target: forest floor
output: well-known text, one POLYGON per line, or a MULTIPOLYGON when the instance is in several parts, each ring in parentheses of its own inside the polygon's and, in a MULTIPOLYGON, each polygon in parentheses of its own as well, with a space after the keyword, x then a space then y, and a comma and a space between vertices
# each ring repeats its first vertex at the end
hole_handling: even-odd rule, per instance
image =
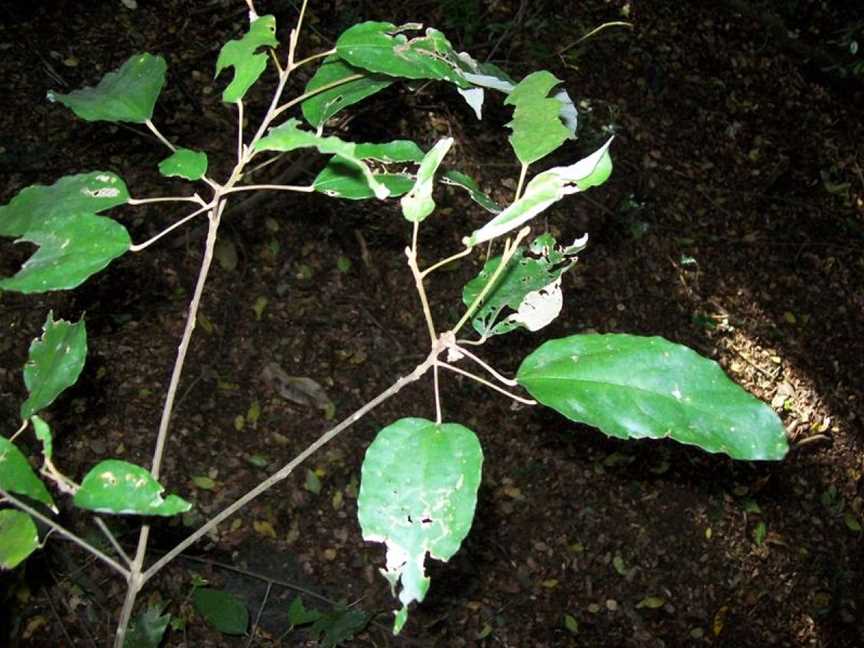
MULTIPOLYGON (((431 564, 431 589, 398 638, 389 634, 394 602, 383 577, 384 547, 362 541, 355 514, 362 454, 380 428, 404 416, 435 417, 432 384, 418 383, 373 411, 148 584, 139 604, 164 602, 175 620, 164 646, 248 646, 247 638, 222 635, 208 627, 190 605, 192 586, 203 579, 243 599, 256 623, 253 645, 316 645, 306 629, 289 630, 286 607, 300 593, 306 607, 329 611, 341 600, 374 620, 344 646, 780 646, 838 648, 864 645, 864 129, 862 84, 827 72, 802 57, 800 43, 834 53, 836 32, 856 17, 827 14, 818 2, 798 2, 795 14, 781 15, 789 40, 767 29, 764 15, 741 14, 728 4, 608 1, 463 3, 312 2, 303 56, 322 50, 352 23, 368 19, 426 23, 443 29, 457 48, 496 61, 516 78, 543 67, 558 76, 583 110, 583 135, 554 154, 547 164, 569 163, 591 151, 605 125, 615 128, 613 177, 603 186, 559 203, 539 224, 569 241, 588 232, 589 245, 564 281, 565 311, 546 331, 495 338, 480 351, 508 374, 544 339, 588 330, 664 336, 716 360, 734 380, 775 408, 787 429, 791 449, 784 462, 743 463, 668 441, 621 442, 541 408, 514 409, 508 399, 448 375, 441 385, 445 417, 476 430, 486 454, 476 518, 463 547, 449 563, 431 564), (629 21, 634 28, 611 27, 581 42, 580 37, 606 21, 629 21)), ((182 384, 162 472, 167 489, 195 501, 195 512, 154 527, 154 555, 167 549, 424 359, 429 343, 403 251, 411 235, 396 202, 353 202, 281 193, 228 216, 182 384), (286 401, 273 379, 272 362, 289 375, 314 379, 333 401, 335 412, 286 401)), ((138 197, 187 193, 189 186, 157 176, 161 145, 141 129, 83 122, 45 96, 90 84, 137 52, 162 53, 168 60, 168 79, 153 120, 175 141, 209 152, 213 177, 225 176, 235 144, 235 109, 222 104, 213 66, 220 46, 245 31, 245 3, 238 1, 85 3, 55 1, 1 4, 0 204, 28 185, 94 169, 114 170, 138 197)), ((82 378, 49 410, 62 470, 78 480, 97 459, 110 456, 149 466, 166 386, 201 257, 204 229, 189 226, 139 255, 126 255, 74 292, 28 296, 0 293, 0 420, 7 436, 18 427, 18 409, 25 392, 20 370, 49 310, 70 321, 86 315, 90 352, 82 378)), ((125 583, 70 544, 54 538, 23 567, 0 577, 4 646, 107 646, 125 590, 125 583)), ((511 200, 519 169, 505 139, 508 109, 490 107, 480 123, 452 88, 390 89, 360 105, 343 136, 366 142, 408 137, 426 149, 448 133, 457 139, 451 160, 503 202, 511 200)), ((441 193, 441 211, 425 223, 420 245, 427 261, 453 254, 484 215, 453 193, 441 193)), ((438 275, 429 287, 439 322, 459 317, 461 286, 479 271, 477 255, 438 275)), ((137 242, 164 228, 184 212, 150 206, 116 211, 137 242)), ((293 2, 259 0, 259 13, 276 13, 282 44, 296 15, 293 2)), ((4 240, 0 276, 13 274, 30 251, 4 240)), ((89 518, 63 506, 61 520, 95 542, 102 542, 89 518)), ((122 517, 111 525, 131 552, 137 537, 135 521, 122 517)), ((267 96, 256 89, 249 104, 253 122, 267 96)))

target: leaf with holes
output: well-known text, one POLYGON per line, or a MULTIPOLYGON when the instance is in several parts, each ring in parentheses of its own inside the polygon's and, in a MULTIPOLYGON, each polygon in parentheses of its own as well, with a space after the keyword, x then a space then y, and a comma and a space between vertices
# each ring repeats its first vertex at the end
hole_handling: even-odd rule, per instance
MULTIPOLYGON (((316 191, 332 197, 353 200, 362 200, 376 197, 363 174, 356 166, 338 156, 333 156, 329 162, 313 181, 313 185, 316 191)), ((408 192, 413 187, 415 179, 412 175, 402 174, 380 174, 374 173, 375 180, 387 187, 390 197, 398 197, 408 192)))
POLYGON ((425 155, 420 165, 415 182, 411 190, 401 198, 401 205, 404 217, 410 222, 421 222, 435 210, 435 204, 432 194, 434 186, 434 177, 437 170, 453 143, 453 138, 443 138, 425 155))
POLYGON ((266 53, 257 51, 263 47, 277 48, 278 42, 275 36, 276 29, 275 16, 267 15, 258 18, 251 23, 248 32, 240 39, 229 41, 221 49, 217 60, 215 78, 226 68, 234 67, 234 75, 232 80, 223 92, 222 98, 224 102, 231 103, 242 100, 245 94, 265 70, 268 58, 266 53))
POLYGON ((377 180, 368 165, 357 153, 355 143, 346 142, 334 136, 326 137, 319 136, 312 132, 303 130, 298 127, 299 121, 293 118, 273 129, 255 145, 256 150, 267 150, 285 152, 303 148, 315 148, 322 154, 338 154, 342 160, 360 170, 365 180, 378 199, 386 198, 389 194, 388 188, 377 180))
MULTIPOLYGON (((561 310, 562 302, 559 278, 575 264, 577 255, 587 242, 587 236, 565 249, 558 246, 552 234, 545 234, 536 238, 527 249, 523 247, 518 248, 509 264, 472 318, 472 327, 484 338, 507 333, 521 327, 533 331, 541 328, 555 319, 561 310), (510 313, 502 318, 502 314, 509 309, 510 313)), ((466 307, 473 303, 500 264, 501 256, 488 260, 480 273, 464 287, 462 299, 466 307)))
POLYGON ((50 90, 47 96, 50 101, 62 103, 74 112, 78 117, 88 121, 99 121, 144 123, 152 117, 154 106, 165 82, 166 64, 164 58, 146 53, 131 56, 118 70, 106 74, 96 86, 83 88, 64 95, 50 90))
POLYGON ((195 588, 193 595, 193 602, 196 609, 210 625, 223 634, 234 635, 241 635, 245 634, 249 624, 249 615, 246 605, 234 595, 228 592, 209 588, 195 588))
POLYGON ((597 427, 607 435, 622 438, 669 438, 714 453, 722 452, 738 460, 780 460, 789 451, 784 426, 772 409, 731 381, 716 362, 702 357, 690 349, 661 338, 614 334, 578 335, 546 342, 524 359, 518 371, 517 381, 541 403, 556 410, 571 420, 597 427))
POLYGON ((442 175, 441 180, 443 184, 460 187, 468 192, 470 199, 488 211, 495 214, 499 213, 503 210, 499 205, 486 194, 482 190, 473 178, 461 172, 454 170, 450 170, 442 175))
POLYGON ((7 438, 0 436, 0 487, 7 492, 21 494, 44 504, 56 512, 56 508, 53 499, 43 483, 34 472, 24 454, 7 438))
POLYGON ((0 569, 13 569, 22 562, 39 547, 38 532, 36 525, 28 514, 14 509, 2 509, 0 513, 0 569))
POLYGON ((31 293, 74 288, 128 250, 131 241, 125 228, 114 220, 94 215, 99 212, 127 202, 130 196, 121 177, 109 172, 96 171, 90 173, 64 177, 51 186, 33 185, 24 189, 7 205, 0 207, 0 236, 18 237, 18 241, 32 242, 40 247, 13 277, 0 280, 0 289, 31 293))
POLYGON ((208 159, 206 153, 184 148, 179 148, 171 155, 159 163, 159 170, 160 174, 166 177, 178 177, 192 181, 198 180, 206 174, 208 166, 208 159))
POLYGON ((395 81, 390 77, 373 74, 350 65, 336 56, 327 57, 306 85, 304 94, 308 94, 327 86, 327 90, 322 90, 304 101, 301 105, 303 115, 309 124, 317 128, 346 107, 353 105, 391 85, 395 81))
POLYGON ((88 472, 74 498, 74 504, 80 508, 104 513, 169 516, 191 510, 192 504, 173 494, 163 498, 164 487, 144 468, 121 460, 109 459, 99 463, 88 472))
POLYGON ((471 236, 464 239, 466 245, 473 246, 493 239, 515 230, 544 211, 567 195, 579 192, 603 183, 611 175, 612 165, 608 150, 613 138, 610 137, 605 144, 590 155, 569 166, 552 168, 535 176, 527 185, 523 194, 508 207, 480 229, 474 231, 471 236))
POLYGON ((471 527, 481 475, 483 455, 478 439, 472 431, 458 424, 438 424, 421 418, 404 418, 381 430, 367 450, 362 468, 361 488, 358 498, 358 517, 365 541, 386 543, 387 549, 385 574, 395 597, 397 584, 402 584, 398 597, 403 606, 396 614, 393 634, 398 634, 407 619, 409 603, 424 599, 430 583, 424 568, 427 553, 433 558, 446 562, 456 553, 471 527))
POLYGON ((85 324, 83 318, 74 324, 63 320, 53 321, 53 312, 49 312, 48 316, 43 326, 43 335, 32 342, 23 372, 24 381, 30 395, 20 407, 21 418, 26 419, 49 406, 60 393, 77 382, 85 363, 87 351, 87 337, 85 324))
POLYGON ((548 96, 549 91, 561 82, 554 75, 547 71, 539 71, 529 75, 517 84, 505 101, 505 105, 511 105, 515 107, 513 120, 506 125, 513 131, 509 140, 520 162, 526 165, 541 159, 559 147, 563 142, 572 137, 571 131, 562 121, 560 117, 563 102, 557 98, 548 96))

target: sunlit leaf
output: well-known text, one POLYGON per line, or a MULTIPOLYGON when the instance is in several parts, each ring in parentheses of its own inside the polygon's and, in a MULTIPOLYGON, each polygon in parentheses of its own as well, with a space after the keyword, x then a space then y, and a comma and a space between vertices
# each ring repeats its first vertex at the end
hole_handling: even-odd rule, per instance
POLYGON ((434 186, 434 177, 437 170, 453 143, 453 138, 443 138, 424 156, 417 174, 415 182, 411 190, 401 198, 401 205, 404 217, 410 222, 421 222, 434 211, 435 203, 432 194, 434 186))
POLYGON ((723 452, 736 460, 779 460, 789 451, 783 423, 769 407, 729 380, 717 363, 700 356, 689 348, 662 339, 613 334, 603 335, 589 334, 548 341, 527 357, 518 370, 517 381, 541 403, 556 410, 571 420, 595 426, 608 435, 620 438, 670 438, 682 443, 695 445, 709 452, 723 452))
POLYGON ((223 634, 234 635, 242 635, 246 633, 249 623, 249 615, 246 605, 235 596, 229 592, 207 588, 195 588, 193 595, 193 603, 196 609, 211 626, 223 634))
POLYGON ((88 121, 102 121, 144 123, 152 117, 154 107, 165 81, 166 64, 164 58, 146 53, 131 56, 118 70, 106 74, 96 86, 84 88, 65 94, 48 91, 48 100, 62 103, 73 111, 78 117, 88 121))
POLYGON ((541 159, 556 149, 573 134, 562 122, 559 116, 562 104, 558 99, 548 96, 549 91, 561 82, 548 71, 539 71, 529 75, 519 82, 504 102, 515 107, 513 120, 506 125, 513 130, 509 140, 520 162, 528 164, 541 159))
POLYGON ((0 436, 0 488, 8 492, 23 495, 40 502, 56 511, 53 499, 43 483, 34 472, 24 454, 7 438, 0 436))
POLYGON ((208 159, 206 153, 184 148, 179 148, 171 155, 159 163, 159 170, 160 174, 166 177, 180 177, 192 181, 198 180, 206 174, 208 166, 208 159))
POLYGON ((404 418, 381 430, 367 450, 363 464, 361 485, 358 501, 358 516, 365 541, 384 542, 387 547, 386 568, 383 572, 395 594, 400 583, 399 599, 402 604, 394 623, 394 633, 398 633, 407 619, 408 605, 413 601, 422 602, 430 583, 424 567, 427 553, 435 559, 447 561, 456 553, 469 530, 473 519, 482 466, 482 450, 475 434, 459 424, 439 424, 420 418, 404 418))
POLYGON ((49 406, 60 393, 76 383, 85 363, 87 351, 87 337, 85 324, 83 318, 74 324, 63 320, 53 321, 53 312, 49 312, 43 327, 43 335, 32 342, 29 350, 28 359, 23 371, 24 381, 30 395, 21 406, 20 411, 21 418, 25 419, 49 406))
POLYGON ((164 487, 155 480, 149 471, 141 467, 121 460, 109 459, 99 463, 87 473, 74 497, 75 505, 82 508, 104 513, 170 516, 191 510, 192 504, 173 494, 163 498, 164 487))
POLYGON ((301 104, 302 113, 309 124, 317 128, 343 109, 359 102, 391 85, 394 81, 390 77, 372 74, 365 70, 351 66, 336 56, 331 56, 326 59, 306 85, 304 95, 313 92, 319 88, 333 84, 338 84, 331 88, 317 93, 301 104), (361 74, 361 78, 341 83, 343 79, 349 78, 361 74))
POLYGON ((11 570, 22 562, 39 547, 38 530, 30 515, 14 509, 2 509, 0 513, 0 569, 11 570))
POLYGON ((247 91, 258 79, 265 69, 268 58, 266 53, 257 51, 263 47, 275 47, 279 45, 275 35, 276 29, 275 16, 267 15, 258 18, 251 23, 248 32, 240 39, 230 41, 223 46, 218 57, 216 65, 216 78, 227 67, 234 67, 234 75, 232 80, 223 92, 222 98, 224 102, 232 103, 242 99, 247 91))
POLYGON ((355 150, 357 157, 366 160, 373 159, 387 164, 403 162, 421 162, 424 158, 424 152, 416 143, 410 140, 394 140, 389 142, 379 143, 358 143, 355 150))

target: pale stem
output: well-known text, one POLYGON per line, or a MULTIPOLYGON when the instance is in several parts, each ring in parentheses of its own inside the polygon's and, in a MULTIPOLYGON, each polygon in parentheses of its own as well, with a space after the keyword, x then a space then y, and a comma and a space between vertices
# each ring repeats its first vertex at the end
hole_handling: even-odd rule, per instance
POLYGON ((271 158, 260 163, 245 171, 244 175, 252 174, 266 167, 282 158, 287 152, 281 152, 271 158))
POLYGON ((38 520, 53 530, 57 533, 71 541, 90 553, 96 558, 101 560, 120 574, 127 579, 129 575, 129 571, 109 556, 104 553, 58 523, 54 521, 10 494, 0 487, 0 495, 16 507, 38 520))
POLYGON ((293 185, 280 185, 263 184, 259 185, 248 185, 233 187, 224 190, 222 193, 225 194, 247 191, 264 190, 277 190, 309 193, 315 190, 315 186, 293 185))
POLYGON ((476 297, 463 316, 452 330, 454 334, 467 322, 494 286, 494 285, 505 269, 513 255, 518 248, 519 243, 527 236, 530 231, 530 227, 526 226, 519 231, 512 245, 509 240, 505 243, 505 247, 502 256, 501 261, 490 278, 476 297))
POLYGON ((103 520, 99 516, 94 516, 94 520, 96 524, 100 529, 114 549, 127 565, 131 565, 131 560, 103 520))
POLYGON ((241 98, 236 101, 238 109, 238 128, 237 151, 237 158, 238 164, 242 164, 243 154, 243 123, 244 119, 243 110, 243 103, 241 98))
POLYGON ((286 110, 322 92, 358 79, 362 79, 366 75, 360 74, 354 74, 318 87, 294 98, 276 109, 273 115, 274 118, 286 110))
POLYGON ((518 383, 516 380, 507 378, 501 374, 488 364, 477 356, 465 349, 455 344, 451 347, 480 366, 496 379, 506 385, 514 388, 518 383))
POLYGON ((300 68, 303 65, 318 59, 326 57, 336 53, 336 49, 334 48, 324 52, 312 55, 305 58, 293 64, 292 69, 300 68))
POLYGON ((129 250, 132 252, 138 252, 148 247, 175 229, 181 226, 193 218, 211 209, 213 205, 209 204, 199 209, 173 224, 158 234, 149 239, 143 243, 130 245, 129 250))
POLYGON ((436 424, 440 425, 442 422, 442 415, 440 395, 439 385, 438 364, 437 361, 433 366, 433 374, 434 392, 435 402, 436 420, 436 424))
POLYGON ((493 383, 460 368, 442 361, 436 361, 436 365, 467 377, 480 383, 518 402, 528 405, 537 405, 536 401, 513 394, 493 383))
POLYGON ((435 348, 423 363, 419 365, 408 375, 400 378, 391 386, 361 407, 333 428, 323 434, 314 442, 275 473, 227 507, 181 542, 152 565, 143 575, 144 581, 148 580, 190 546, 229 517, 260 495, 289 476, 305 460, 347 428, 394 395, 407 385, 416 381, 432 366, 436 355, 441 349, 435 348))
POLYGON ((408 259, 408 263, 415 281, 415 286, 420 299, 427 327, 431 342, 434 344, 437 338, 436 332, 422 278, 417 265, 415 250, 406 246, 405 253, 408 259))
POLYGON ((466 247, 464 250, 438 262, 427 268, 420 273, 421 278, 425 278, 429 274, 442 267, 452 262, 469 254, 473 251, 473 247, 466 247))
POLYGON ((514 202, 519 199, 522 192, 523 187, 526 177, 528 168, 528 164, 523 163, 521 168, 516 191, 515 193, 514 202))
POLYGON ((133 206, 153 203, 170 202, 194 202, 203 205, 205 204, 202 198, 196 194, 195 195, 186 197, 182 196, 170 197, 140 198, 142 199, 130 198, 127 201, 128 204, 133 206))
POLYGON ((9 442, 14 442, 17 437, 26 430, 29 424, 29 417, 23 421, 21 425, 11 437, 9 442))
POLYGON ((166 146, 173 152, 176 152, 176 147, 168 140, 161 133, 149 118, 145 122, 146 125, 153 134, 166 146))

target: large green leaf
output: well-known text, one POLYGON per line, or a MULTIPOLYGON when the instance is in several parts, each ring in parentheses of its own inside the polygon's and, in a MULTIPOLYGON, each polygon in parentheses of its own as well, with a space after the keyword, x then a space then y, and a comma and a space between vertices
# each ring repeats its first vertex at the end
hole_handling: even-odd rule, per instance
POLYGON ((31 517, 26 513, 12 509, 2 509, 0 513, 0 569, 13 569, 39 547, 38 532, 37 528, 31 517))
POLYGON ((575 421, 595 426, 608 435, 621 438, 671 438, 682 443, 695 445, 711 453, 721 452, 740 460, 779 460, 788 452, 787 438, 781 421, 769 407, 729 380, 717 363, 702 357, 690 349, 661 338, 614 334, 602 335, 573 335, 547 342, 525 358, 518 371, 517 381, 539 401, 575 421))
POLYGON ((75 384, 84 366, 87 352, 87 337, 86 328, 83 318, 74 324, 64 320, 53 321, 53 312, 50 311, 44 324, 42 338, 34 339, 29 350, 28 360, 24 367, 23 375, 29 396, 21 406, 20 413, 22 419, 28 418, 49 406, 62 391, 75 384))
POLYGON ((346 107, 353 105, 391 85, 394 79, 386 76, 371 74, 365 70, 351 66, 336 56, 331 56, 326 59, 306 85, 304 93, 308 94, 322 87, 334 84, 339 84, 315 94, 301 104, 302 113, 309 124, 317 128, 346 107), (340 83, 342 80, 359 74, 363 77, 340 83))
POLYGON ((194 181, 200 179, 206 174, 208 166, 208 159, 206 153, 185 148, 179 148, 171 155, 159 163, 159 173, 166 177, 180 177, 187 180, 194 181))
POLYGON ((35 185, 25 188, 7 205, 0 207, 0 236, 17 236, 19 241, 33 242, 40 247, 13 277, 0 280, 0 289, 31 293, 74 288, 128 250, 131 241, 125 228, 114 220, 94 215, 98 212, 128 202, 129 196, 124 181, 113 173, 96 171, 90 173, 64 177, 51 186, 35 185))
POLYGON ((408 605, 413 601, 422 602, 430 583, 424 568, 427 553, 438 560, 447 561, 455 554, 470 529, 476 505, 476 495, 480 483, 483 455, 478 439, 472 431, 458 424, 438 424, 421 418, 404 418, 381 430, 367 450, 362 469, 361 487, 358 499, 358 516, 364 540, 385 543, 387 548, 385 576, 391 584, 394 595, 397 584, 402 583, 398 598, 402 604, 394 623, 394 633, 398 633, 407 619, 408 605))
MULTIPOLYGON (((523 247, 518 247, 509 264, 472 318, 472 326, 483 338, 507 333, 518 328, 525 328, 531 331, 538 330, 555 319, 560 312, 563 300, 560 285, 560 278, 576 261, 576 254, 583 248, 588 236, 565 249, 560 248, 552 235, 547 233, 536 238, 527 250, 523 247), (500 316, 510 309, 505 318, 500 316)), ((502 258, 498 256, 486 262, 481 272, 464 287, 462 299, 465 305, 470 306, 500 265, 502 258)))
POLYGON ((300 129, 298 120, 293 118, 273 129, 256 144, 256 150, 290 151, 300 148, 316 148, 322 154, 337 154, 347 163, 357 167, 362 173, 369 186, 380 200, 390 195, 387 187, 376 179, 367 163, 357 153, 355 143, 346 142, 334 136, 326 137, 319 136, 314 133, 300 129))
POLYGON ((356 156, 365 160, 375 160, 387 164, 406 162, 421 162, 425 155, 422 149, 414 142, 410 140, 393 140, 389 142, 377 143, 356 143, 356 156))
POLYGON ((611 136, 605 144, 590 155, 569 166, 552 168, 535 176, 528 184, 520 197, 492 220, 465 239, 466 245, 474 246, 513 231, 542 212, 565 196, 601 184, 609 177, 613 166, 608 151, 612 138, 611 136))
POLYGON ((266 68, 268 54, 257 51, 262 47, 278 47, 278 41, 275 36, 276 29, 275 16, 267 15, 258 18, 251 23, 249 30, 241 39, 229 41, 221 48, 216 65, 216 78, 227 67, 234 67, 234 75, 232 80, 223 92, 223 102, 232 103, 242 99, 250 87, 255 83, 266 68))
POLYGON ((507 124, 513 131, 509 140, 521 164, 529 164, 542 158, 558 148, 563 142, 572 136, 570 129, 562 123, 560 116, 563 102, 555 97, 548 97, 549 91, 561 81, 547 71, 539 71, 531 74, 518 83, 506 99, 504 104, 515 106, 514 119, 507 124))
POLYGON ((55 510, 54 501, 42 481, 37 477, 23 453, 7 438, 0 436, 0 488, 9 492, 24 495, 42 503, 55 510))
POLYGON ((424 79, 445 80, 467 89, 472 85, 464 79, 462 67, 457 54, 443 34, 432 28, 427 29, 424 36, 409 39, 403 32, 420 30, 422 25, 412 23, 399 26, 386 22, 365 22, 353 26, 341 34, 336 43, 337 54, 351 65, 381 74, 412 79, 424 79))
POLYGON ((81 508, 105 513, 170 516, 191 510, 192 504, 173 494, 163 498, 164 487, 154 479, 150 472, 141 467, 121 460, 109 459, 99 463, 88 472, 74 498, 74 504, 81 508))
POLYGON ((432 194, 434 186, 434 177, 437 170, 453 143, 453 138, 443 138, 425 155, 420 165, 415 182, 411 190, 401 198, 401 205, 404 217, 410 222, 421 222, 434 211, 435 203, 432 194))
MULTIPOLYGON (((337 155, 332 157, 313 182, 314 189, 329 196, 353 200, 362 200, 376 197, 362 172, 359 168, 337 155)), ((388 188, 390 197, 398 197, 410 191, 414 184, 414 176, 405 174, 382 174, 374 173, 375 180, 388 188)))
POLYGON ((235 596, 229 592, 210 588, 195 588, 193 595, 193 602, 196 609, 205 619, 208 623, 220 632, 230 635, 241 635, 245 634, 249 624, 249 616, 247 606, 235 596))
POLYGON ((106 74, 96 86, 79 89, 67 94, 59 94, 53 91, 48 92, 48 100, 62 103, 73 111, 78 117, 88 121, 102 121, 143 123, 151 118, 155 103, 165 82, 166 62, 161 56, 142 53, 131 57, 117 70, 106 74))

